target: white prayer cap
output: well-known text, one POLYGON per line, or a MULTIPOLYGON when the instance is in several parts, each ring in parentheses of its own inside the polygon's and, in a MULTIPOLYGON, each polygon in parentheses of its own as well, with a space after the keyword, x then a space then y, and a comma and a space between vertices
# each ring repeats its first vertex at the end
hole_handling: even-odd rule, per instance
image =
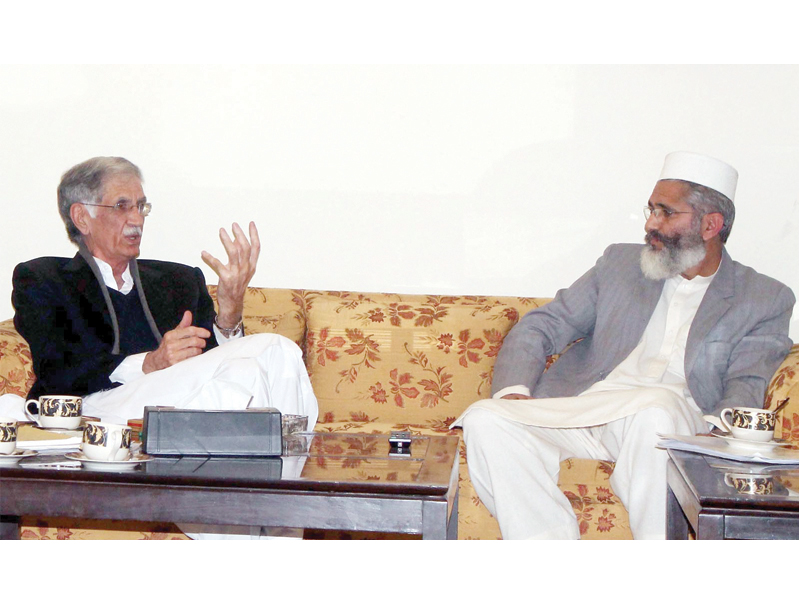
POLYGON ((659 180, 668 179, 677 179, 702 185, 715 190, 733 201, 738 179, 738 172, 729 164, 709 156, 688 152, 679 151, 670 153, 666 156, 664 164, 659 180))

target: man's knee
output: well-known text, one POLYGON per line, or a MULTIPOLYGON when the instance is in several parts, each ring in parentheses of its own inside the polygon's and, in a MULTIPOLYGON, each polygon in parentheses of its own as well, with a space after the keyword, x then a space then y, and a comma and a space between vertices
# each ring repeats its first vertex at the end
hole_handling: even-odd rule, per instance
POLYGON ((259 333, 247 337, 252 337, 258 339, 258 343, 263 344, 264 352, 269 353, 290 356, 294 358, 298 357, 302 357, 302 352, 299 346, 294 342, 283 335, 271 333, 259 333))
POLYGON ((642 431, 646 431, 655 434, 669 434, 674 432, 675 424, 673 417, 668 411, 658 407, 651 407, 638 412, 630 417, 630 422, 629 427, 642 431))
POLYGON ((478 408, 474 408, 465 415, 462 420, 462 427, 464 434, 465 443, 475 444, 487 439, 496 441, 502 434, 502 424, 503 418, 496 414, 492 411, 478 408))
POLYGON ((245 356, 255 358, 264 370, 268 372, 273 376, 290 377, 296 376, 301 372, 305 372, 305 366, 303 362, 301 349, 296 343, 282 335, 271 333, 258 333, 246 336, 238 341, 246 345, 239 354, 245 356))

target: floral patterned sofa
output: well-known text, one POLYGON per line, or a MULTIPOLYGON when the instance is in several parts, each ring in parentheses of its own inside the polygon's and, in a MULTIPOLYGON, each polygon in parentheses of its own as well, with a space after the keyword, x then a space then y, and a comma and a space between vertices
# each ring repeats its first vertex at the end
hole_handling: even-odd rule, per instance
MULTIPOLYGON (((507 332, 525 312, 547 303, 548 299, 481 296, 442 296, 251 288, 247 292, 244 317, 246 332, 278 332, 299 344, 304 351, 307 368, 320 405, 319 431, 350 432, 386 432, 405 429, 415 434, 461 435, 461 429, 449 430, 449 426, 470 403, 490 395, 493 364, 507 332)), ((626 510, 612 491, 608 478, 615 465, 607 462, 572 459, 561 464, 560 485, 575 509, 583 539, 631 539, 626 510)), ((29 518, 25 520, 22 535, 25 539, 85 538, 186 539, 173 525, 165 524, 142 530, 143 524, 29 518)), ((29 348, 14 330, 12 321, 0 322, 0 393, 13 393, 24 396, 33 381, 29 348)), ((791 403, 782 412, 776 435, 798 443, 798 345, 794 346, 770 383, 765 400, 766 408, 789 396, 791 403)), ((478 499, 467 474, 465 450, 462 442, 460 464, 459 537, 463 539, 495 539, 501 537, 497 523, 478 499)), ((373 535, 307 531, 305 537, 377 537, 373 535)))

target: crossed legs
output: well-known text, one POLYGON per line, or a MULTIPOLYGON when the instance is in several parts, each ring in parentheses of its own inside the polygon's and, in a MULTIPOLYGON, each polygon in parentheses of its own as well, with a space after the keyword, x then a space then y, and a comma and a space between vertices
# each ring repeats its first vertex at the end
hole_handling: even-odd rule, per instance
POLYGON ((159 405, 198 409, 243 409, 247 407, 273 407, 285 414, 300 414, 309 416, 309 429, 313 429, 318 415, 318 406, 298 346, 283 336, 272 334, 254 334, 230 342, 163 370, 148 374, 135 381, 113 389, 92 394, 84 398, 84 413, 112 422, 125 423, 129 419, 142 417, 145 405, 159 405))

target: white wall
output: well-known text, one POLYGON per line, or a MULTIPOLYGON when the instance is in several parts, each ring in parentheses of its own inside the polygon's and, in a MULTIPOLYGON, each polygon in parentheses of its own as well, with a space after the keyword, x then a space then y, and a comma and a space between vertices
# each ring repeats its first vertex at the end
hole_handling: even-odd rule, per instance
MULTIPOLYGON (((217 279, 198 257, 203 249, 222 255, 217 230, 233 221, 257 221, 264 248, 254 285, 345 290, 552 296, 591 266, 608 243, 642 240, 644 219, 641 212, 668 151, 689 150, 711 154, 738 167, 737 220, 727 248, 735 259, 798 289, 798 66, 0 66, 0 188, 4 232, 0 265, 0 319, 11 317, 11 272, 17 263, 39 255, 73 255, 55 208, 55 191, 61 174, 72 165, 95 155, 123 155, 143 168, 146 193, 155 206, 146 227, 142 256, 202 265, 212 283, 217 279)), ((790 334, 798 340, 796 310, 790 334)))

